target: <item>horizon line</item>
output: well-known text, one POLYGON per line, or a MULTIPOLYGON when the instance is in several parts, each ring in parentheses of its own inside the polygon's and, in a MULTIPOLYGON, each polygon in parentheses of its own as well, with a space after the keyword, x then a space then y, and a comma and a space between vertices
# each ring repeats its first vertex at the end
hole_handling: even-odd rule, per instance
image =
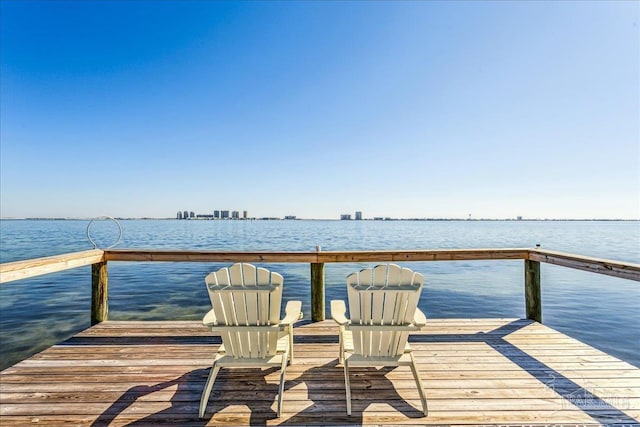
MULTIPOLYGON (((213 222, 228 221, 327 221, 350 222, 373 221, 463 221, 511 221, 515 222, 534 221, 640 221, 640 218, 524 218, 473 218, 451 217, 381 217, 357 219, 323 218, 304 218, 264 217, 215 219, 203 218, 194 218, 180 219, 173 217, 153 217, 149 216, 133 217, 126 217, 114 216, 113 218, 117 220, 164 220, 187 221, 209 221, 213 222)), ((0 220, 82 220, 86 221, 112 218, 107 216, 87 217, 72 217, 40 216, 31 217, 0 217, 0 220)))

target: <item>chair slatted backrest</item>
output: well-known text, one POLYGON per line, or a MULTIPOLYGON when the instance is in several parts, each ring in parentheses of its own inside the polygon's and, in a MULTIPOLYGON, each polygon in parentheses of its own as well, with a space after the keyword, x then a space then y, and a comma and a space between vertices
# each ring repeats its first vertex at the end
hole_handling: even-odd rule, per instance
POLYGON ((265 358, 276 354, 279 331, 277 328, 257 328, 255 327, 279 325, 283 283, 283 277, 277 273, 245 263, 238 263, 227 268, 223 268, 206 276, 205 280, 218 326, 252 326, 245 331, 238 327, 228 331, 222 330, 221 337, 227 354, 236 358, 265 358))
MULTIPOLYGON (((347 277, 348 296, 351 325, 392 326, 405 326, 412 323, 425 278, 420 274, 394 264, 388 264, 362 270, 347 277)), ((356 354, 368 357, 393 357, 403 354, 408 337, 408 331, 395 331, 389 328, 381 331, 372 326, 371 330, 364 330, 360 328, 354 328, 353 333, 354 350, 356 354)))

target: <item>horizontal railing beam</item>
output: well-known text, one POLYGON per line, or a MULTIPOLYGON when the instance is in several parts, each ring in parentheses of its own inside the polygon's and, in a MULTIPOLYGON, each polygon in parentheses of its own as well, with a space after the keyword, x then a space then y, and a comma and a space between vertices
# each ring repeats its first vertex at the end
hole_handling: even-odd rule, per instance
POLYGON ((528 260, 551 264, 640 282, 640 264, 609 260, 540 249, 506 248, 503 249, 460 249, 406 250, 294 252, 277 251, 261 252, 173 250, 127 249, 92 250, 0 264, 0 283, 4 283, 108 261, 169 262, 237 262, 276 263, 338 263, 436 261, 507 260, 528 260))
POLYGON ((258 252, 236 251, 205 251, 183 250, 166 250, 122 249, 117 250, 111 249, 105 252, 105 260, 110 261, 164 262, 253 262, 276 263, 309 263, 316 262, 317 256, 317 252, 258 252))
POLYGON ((529 249, 455 249, 421 250, 388 250, 366 251, 333 251, 311 252, 284 252, 209 251, 177 250, 114 249, 105 250, 105 261, 173 262, 254 262, 277 263, 330 263, 361 262, 444 261, 483 260, 518 260, 527 259, 529 249))
POLYGON ((636 281, 640 281, 640 264, 597 258, 539 249, 533 249, 529 251, 528 260, 546 263, 610 276, 636 281))
POLYGON ((440 249, 438 250, 392 250, 370 251, 324 251, 317 254, 318 258, 317 262, 324 263, 367 262, 394 262, 427 261, 452 261, 475 260, 521 260, 526 258, 528 254, 528 249, 440 249))
POLYGON ((97 249, 46 257, 4 263, 0 264, 0 283, 4 283, 71 269, 101 262, 104 260, 104 251, 97 249))

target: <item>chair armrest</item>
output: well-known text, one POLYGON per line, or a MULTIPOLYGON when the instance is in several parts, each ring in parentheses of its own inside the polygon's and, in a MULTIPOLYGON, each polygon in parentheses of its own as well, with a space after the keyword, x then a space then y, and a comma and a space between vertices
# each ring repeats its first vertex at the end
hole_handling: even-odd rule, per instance
POLYGON ((288 301, 285 308, 285 317, 281 320, 280 325, 284 326, 293 324, 294 323, 302 318, 302 314, 301 309, 302 304, 301 301, 288 301))
POLYGON ((203 325, 208 326, 213 326, 217 325, 217 320, 213 309, 212 309, 207 313, 206 313, 202 320, 203 325))
POLYGON ((346 316, 346 306, 344 301, 340 300, 331 300, 331 316, 333 320, 337 323, 342 326, 347 325, 350 321, 346 316))
POLYGON ((413 323, 416 326, 421 327, 426 325, 426 315, 418 308, 416 308, 416 310, 414 314, 414 318, 413 323))

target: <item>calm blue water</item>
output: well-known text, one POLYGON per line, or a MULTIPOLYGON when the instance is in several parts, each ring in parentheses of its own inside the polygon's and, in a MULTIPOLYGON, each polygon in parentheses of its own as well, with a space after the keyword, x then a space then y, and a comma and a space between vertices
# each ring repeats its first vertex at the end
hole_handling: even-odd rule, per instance
MULTIPOLYGON (((437 222, 405 221, 216 221, 122 220, 123 236, 119 248, 193 249, 214 250, 275 250, 308 251, 321 244, 323 250, 354 250, 531 247, 539 244, 548 249, 631 262, 640 263, 640 222, 574 221, 457 221, 437 222)), ((542 264, 543 314, 544 323, 640 367, 640 283, 542 264)), ((0 285, 0 370, 90 326, 90 266, 0 285)), ((426 283, 420 304, 429 317, 472 318, 503 317, 524 317, 523 261, 466 261, 452 262, 404 263, 409 267, 424 274, 426 283)), ((111 262, 109 266, 109 315, 112 320, 137 319, 200 319, 210 307, 203 280, 207 273, 223 265, 210 263, 137 263, 111 262)), ((86 234, 87 220, 1 220, 0 225, 0 262, 6 262, 90 249, 86 234)), ((302 299, 306 319, 310 318, 308 264, 270 264, 264 266, 281 272, 285 279, 284 299, 302 299)), ((326 264, 326 299, 346 299, 345 276, 369 264, 326 264)), ((101 246, 108 246, 118 234, 114 223, 106 221, 92 224, 92 234, 101 246)))

